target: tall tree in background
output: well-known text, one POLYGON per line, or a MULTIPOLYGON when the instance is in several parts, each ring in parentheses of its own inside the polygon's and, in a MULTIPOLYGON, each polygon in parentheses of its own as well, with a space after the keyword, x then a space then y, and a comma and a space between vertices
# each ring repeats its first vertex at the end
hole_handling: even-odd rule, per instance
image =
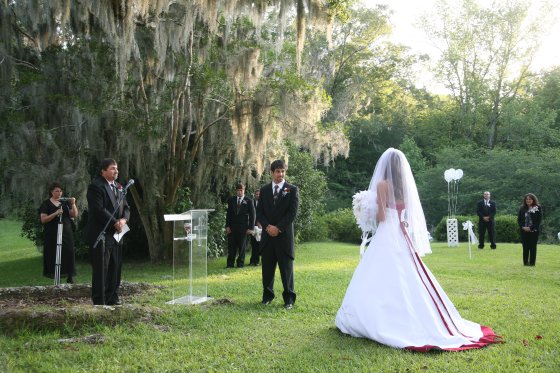
MULTIPOLYGON (((23 200, 39 200, 45 197, 40 185, 57 178, 68 184, 82 203, 89 175, 98 159, 111 156, 118 159, 123 179, 134 178, 138 181, 130 191, 146 234, 152 260, 162 259, 170 245, 169 225, 163 224, 162 215, 173 209, 183 188, 190 187, 195 206, 211 207, 220 200, 220 193, 237 179, 256 184, 270 158, 285 155, 284 139, 309 148, 314 155, 328 158, 347 151, 347 140, 340 131, 327 131, 319 126, 322 113, 328 108, 328 100, 320 86, 309 84, 298 72, 305 28, 326 24, 334 18, 326 2, 316 0, 202 1, 74 1, 64 0, 11 2, 3 0, 0 4, 2 46, 0 50, 1 95, 2 141, 2 200, 5 210, 23 200), (36 182, 30 185, 17 171, 24 167, 36 182), (292 48, 285 60, 277 51, 292 48), (284 39, 284 33, 295 35, 292 39, 284 39), (286 25, 298 25, 294 30, 286 25)), ((331 1, 338 7, 345 1, 331 1)))
POLYGON ((539 46, 539 36, 548 25, 547 8, 542 9, 538 14, 529 14, 531 2, 516 0, 495 0, 482 6, 475 0, 462 0, 458 1, 438 0, 435 12, 423 18, 423 27, 435 44, 441 48, 441 55, 437 67, 438 74, 455 99, 458 107, 457 121, 465 132, 476 142, 483 136, 488 149, 496 146, 503 108, 518 95, 520 87, 530 74, 530 67, 539 46))

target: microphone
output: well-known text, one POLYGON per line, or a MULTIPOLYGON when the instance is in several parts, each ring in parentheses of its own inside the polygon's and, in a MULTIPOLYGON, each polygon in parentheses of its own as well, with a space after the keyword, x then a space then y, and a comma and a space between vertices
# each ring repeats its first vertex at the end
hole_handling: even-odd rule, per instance
POLYGON ((123 193, 126 193, 127 189, 135 183, 134 179, 130 179, 126 185, 123 190, 123 193))

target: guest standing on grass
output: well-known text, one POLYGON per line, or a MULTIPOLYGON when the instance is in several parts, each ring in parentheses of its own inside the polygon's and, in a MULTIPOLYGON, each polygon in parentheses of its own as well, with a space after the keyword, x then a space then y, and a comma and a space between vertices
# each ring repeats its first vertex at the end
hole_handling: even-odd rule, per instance
POLYGON ((227 200, 227 211, 226 216, 225 231, 227 235, 228 249, 227 264, 227 268, 233 268, 235 263, 238 268, 244 268, 247 242, 253 231, 255 223, 255 210, 252 200, 245 196, 245 188, 244 184, 240 183, 236 185, 236 195, 227 200))
POLYGON ((479 243, 478 248, 483 250, 485 239, 485 232, 487 231, 491 249, 496 249, 496 244, 495 239, 496 235, 495 224, 496 206, 496 202, 490 199, 490 192, 486 190, 483 194, 483 199, 477 203, 477 214, 479 217, 478 230, 479 228, 479 243))
POLYGON ((537 245, 542 217, 542 210, 537 198, 533 193, 529 193, 524 196, 523 201, 518 213, 518 222, 521 232, 521 239, 523 250, 523 262, 525 266, 535 266, 537 253, 537 245))
POLYGON ((50 278, 54 278, 55 274, 55 267, 58 231, 58 226, 61 218, 63 228, 62 233, 61 262, 60 275, 67 275, 67 283, 74 284, 74 276, 76 275, 75 262, 75 252, 71 218, 78 217, 78 211, 75 198, 69 198, 68 200, 60 201, 63 194, 63 189, 61 185, 55 182, 49 186, 49 190, 50 198, 44 201, 39 208, 40 220, 43 225, 44 233, 43 260, 43 276, 50 278))

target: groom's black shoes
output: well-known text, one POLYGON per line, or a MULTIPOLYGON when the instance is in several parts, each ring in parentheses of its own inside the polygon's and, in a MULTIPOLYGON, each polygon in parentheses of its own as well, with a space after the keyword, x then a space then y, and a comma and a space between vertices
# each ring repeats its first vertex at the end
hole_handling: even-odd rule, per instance
POLYGON ((269 305, 271 304, 271 300, 263 300, 261 303, 264 305, 269 305))

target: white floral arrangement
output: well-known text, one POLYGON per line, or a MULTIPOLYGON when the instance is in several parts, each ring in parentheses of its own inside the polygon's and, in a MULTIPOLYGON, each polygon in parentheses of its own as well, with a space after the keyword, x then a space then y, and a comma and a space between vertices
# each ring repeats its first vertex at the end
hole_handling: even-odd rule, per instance
POLYGON ((364 191, 360 191, 353 196, 353 211, 357 224, 362 231, 362 242, 360 246, 360 257, 364 254, 366 247, 371 240, 375 231, 376 227, 375 223, 377 206, 376 198, 376 194, 369 190, 364 191))
POLYGON ((535 212, 539 211, 539 209, 537 205, 534 206, 528 209, 528 212, 531 213, 537 213, 535 212))
POLYGON ((256 241, 259 242, 261 241, 262 230, 263 229, 257 226, 254 226, 254 228, 252 232, 252 234, 256 241))
POLYGON ((360 228, 363 232, 373 232, 375 228, 376 202, 376 197, 375 193, 369 190, 361 191, 355 194, 352 201, 353 211, 357 223, 360 228))

